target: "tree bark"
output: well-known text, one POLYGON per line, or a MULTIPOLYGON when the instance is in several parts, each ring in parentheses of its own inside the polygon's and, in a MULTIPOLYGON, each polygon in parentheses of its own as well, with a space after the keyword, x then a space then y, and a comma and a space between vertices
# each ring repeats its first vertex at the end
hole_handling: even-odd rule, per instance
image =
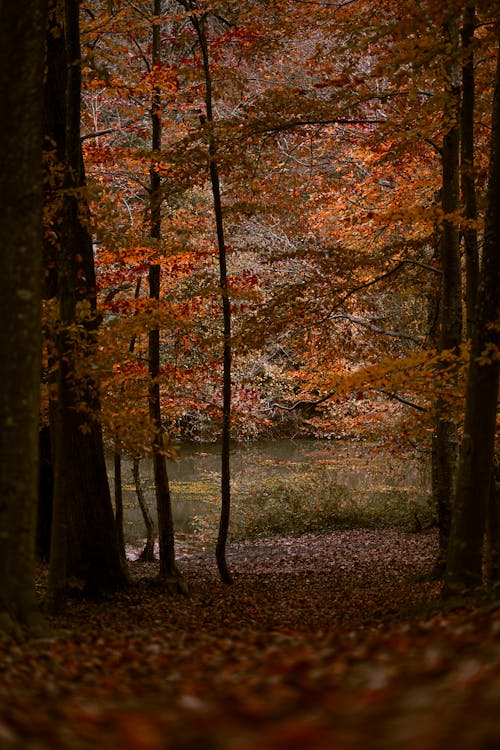
MULTIPOLYGON (((202 55, 205 83, 205 96, 206 118, 202 118, 202 124, 206 124, 207 129, 209 170, 213 201, 217 239, 219 267, 219 281, 222 304, 223 328, 223 397, 221 447, 221 508, 216 549, 216 560, 221 581, 230 585, 234 580, 227 564, 226 551, 230 519, 231 498, 230 479, 230 456, 232 394, 231 383, 232 355, 231 328, 231 314, 227 273, 227 258, 219 174, 217 158, 217 145, 215 133, 212 100, 212 78, 205 15, 193 14, 190 19, 197 34, 202 55)), ((188 6, 193 9, 192 2, 188 6)))
MULTIPOLYGON (((442 147, 442 179, 441 196, 443 216, 440 245, 441 286, 439 351, 458 351, 462 336, 462 296, 460 242, 458 221, 459 199, 460 128, 459 124, 460 78, 457 59, 459 39, 459 26, 455 10, 450 10, 450 17, 445 25, 444 36, 450 47, 450 58, 446 70, 447 101, 444 112, 445 124, 451 123, 444 135, 442 147)), ((454 494, 458 453, 458 434, 456 424, 449 415, 450 407, 442 397, 438 397, 435 407, 436 418, 432 449, 433 473, 434 482, 433 491, 438 514, 439 532, 439 552, 436 570, 444 574, 451 525, 452 499, 454 494)))
POLYGON ((146 530, 146 544, 140 555, 139 559, 144 562, 154 562, 154 524, 145 499, 141 483, 140 472, 140 459, 136 458, 133 461, 133 474, 137 497, 143 518, 146 530))
POLYGON ((41 324, 40 301, 42 242, 42 152, 44 41, 47 3, 42 0, 27 0, 24 4, 3 2, 0 7, 0 83, 3 113, 0 124, 2 167, 0 171, 0 247, 2 272, 0 276, 0 311, 2 323, 0 327, 0 425, 0 629, 12 630, 19 625, 26 626, 39 635, 46 629, 36 603, 34 579, 35 527, 36 522, 41 324))
MULTIPOLYGON (((186 584, 180 583, 181 577, 176 565, 175 556, 175 540, 169 483, 165 453, 164 436, 161 415, 160 386, 158 380, 160 373, 160 331, 158 326, 153 326, 149 333, 149 372, 151 383, 149 390, 149 412, 154 432, 152 449, 157 510, 160 564, 159 575, 173 591, 182 590, 186 584)), ((152 136, 152 160, 150 170, 150 237, 159 245, 161 238, 161 179, 157 166, 162 139, 161 126, 161 93, 159 84, 154 81, 153 86, 151 108, 152 136)), ((161 49, 160 26, 161 0, 153 0, 152 72, 154 76, 161 63, 161 49)), ((161 266, 156 263, 149 266, 149 299, 159 302, 160 296, 161 266)))
POLYGON ((447 572, 447 590, 478 587, 482 581, 483 551, 486 511, 493 479, 494 455, 500 362, 500 332, 498 326, 498 291, 500 287, 500 214, 498 208, 500 204, 500 48, 499 44, 493 105, 487 203, 481 272, 467 380, 465 419, 452 524, 447 572))
POLYGON ((97 326, 95 279, 92 244, 88 228, 88 207, 85 195, 85 180, 80 138, 80 78, 79 0, 64 0, 64 27, 54 13, 48 35, 48 63, 47 98, 58 102, 56 110, 64 114, 64 131, 59 120, 53 132, 46 133, 56 144, 56 157, 64 152, 62 193, 56 206, 54 224, 58 234, 59 248, 57 259, 57 293, 60 323, 57 344, 58 367, 54 433, 54 495, 50 569, 47 605, 53 612, 62 606, 67 575, 82 577, 91 593, 114 590, 124 585, 128 579, 120 559, 104 455, 103 437, 98 418, 100 404, 96 385, 88 372, 79 371, 95 343, 95 333, 97 326), (88 314, 82 321, 78 316, 82 302, 88 314), (56 137, 64 138, 63 143, 57 142, 56 137))
POLYGON ((494 460, 493 473, 489 497, 489 504, 486 523, 488 564, 487 571, 489 578, 489 582, 498 589, 500 582, 500 467, 497 455, 494 460))
POLYGON ((123 526, 124 522, 123 495, 122 486, 122 466, 121 453, 117 445, 115 446, 114 459, 114 490, 115 512, 115 522, 118 546, 120 557, 124 564, 126 560, 124 532, 123 526))
POLYGON ((50 429, 48 425, 44 425, 39 432, 39 459, 38 482, 37 522, 36 539, 36 556, 40 561, 48 562, 50 558, 50 547, 52 516, 53 490, 53 470, 50 429))
POLYGON ((474 130, 475 84, 473 44, 475 27, 475 9, 473 5, 465 7, 461 32, 462 48, 464 55, 462 66, 462 96, 460 116, 461 138, 461 188, 464 207, 465 227, 463 232, 466 276, 466 333, 468 338, 472 336, 479 278, 479 257, 478 238, 476 224, 478 216, 475 183, 474 154, 474 130))

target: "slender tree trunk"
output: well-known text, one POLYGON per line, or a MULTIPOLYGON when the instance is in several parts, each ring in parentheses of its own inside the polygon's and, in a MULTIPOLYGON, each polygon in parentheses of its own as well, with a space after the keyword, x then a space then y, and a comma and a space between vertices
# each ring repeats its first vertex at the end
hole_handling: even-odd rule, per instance
MULTIPOLYGON (((149 412, 154 431, 154 436, 152 448, 157 509, 160 563, 160 577, 173 589, 178 589, 180 576, 175 559, 175 541, 168 473, 166 464, 164 438, 161 416, 160 388, 158 380, 160 373, 160 331, 158 326, 154 326, 149 333, 149 372, 151 383, 149 390, 149 412)), ((161 179, 157 167, 162 138, 161 127, 161 93, 159 83, 153 81, 151 116, 152 126, 152 161, 150 171, 150 237, 159 245, 161 238, 161 179)), ((161 49, 160 26, 161 0, 153 0, 153 18, 152 71, 153 79, 161 63, 161 49)), ((149 269, 149 298, 159 302, 160 292, 161 268, 159 264, 152 264, 149 269)))
POLYGON ((476 225, 478 215, 475 182, 474 157, 474 120, 475 98, 475 84, 473 43, 475 27, 475 9, 473 5, 465 7, 461 33, 462 47, 464 54, 464 60, 462 66, 462 97, 460 117, 461 133, 461 186, 465 218, 465 227, 463 232, 466 276, 466 314, 467 328, 466 333, 468 338, 472 336, 479 278, 479 258, 478 239, 476 225))
POLYGON ((0 7, 0 81, 4 114, 0 125, 2 168, 0 172, 0 255, 2 272, 0 276, 0 352, 0 525, 0 629, 11 630, 18 625, 28 626, 36 634, 45 632, 45 625, 37 607, 34 582, 35 527, 36 522, 40 361, 41 333, 40 298, 42 246, 42 160, 44 37, 47 10, 45 0, 28 0, 24 4, 3 2, 0 7))
POLYGON ((36 555, 39 560, 48 562, 50 558, 50 545, 52 518, 53 486, 53 472, 50 427, 45 425, 39 430, 39 461, 37 519, 36 544, 36 555))
POLYGON ((146 543, 139 559, 144 562, 154 562, 154 523, 145 499, 140 476, 140 459, 134 457, 133 464, 133 474, 137 497, 143 518, 146 530, 146 543))
MULTIPOLYGON (((450 46, 450 61, 447 66, 447 102, 444 113, 444 121, 452 123, 443 138, 442 151, 442 183, 441 194, 443 221, 440 245, 440 261, 442 276, 440 307, 440 328, 439 351, 458 351, 462 336, 462 297, 460 243, 458 222, 459 196, 460 128, 459 124, 460 78, 458 63, 454 56, 458 53, 459 31, 458 19, 454 11, 450 11, 450 17, 444 29, 445 38, 450 46)), ((435 406, 436 418, 432 449, 434 488, 439 524, 439 554, 436 568, 440 573, 444 573, 450 532, 452 505, 455 483, 458 453, 458 434, 455 422, 449 415, 450 405, 440 396, 435 406)))
POLYGON ((118 544, 119 553, 123 563, 125 563, 126 559, 124 533, 124 514, 123 503, 122 480, 122 457, 117 445, 114 454, 114 489, 115 511, 115 521, 118 544))
POLYGON ((500 466, 498 462, 498 458, 495 457, 489 499, 489 503, 487 511, 487 520, 486 524, 487 538, 488 570, 489 582, 497 588, 500 584, 500 466))
POLYGON ((231 314, 227 273, 227 260, 220 183, 217 159, 217 146, 215 133, 212 100, 212 81, 206 25, 206 17, 193 14, 191 19, 198 36, 199 45, 202 53, 205 82, 205 95, 206 119, 202 117, 202 124, 206 124, 208 143, 209 169, 216 226, 219 266, 219 280, 222 303, 223 325, 223 393, 221 467, 221 509, 216 551, 216 559, 221 580, 227 584, 231 584, 233 579, 227 563, 226 550, 230 519, 231 496, 230 483, 230 453, 232 396, 231 391, 232 346, 231 341, 231 314))
POLYGON ((500 48, 499 44, 493 105, 488 189, 482 264, 475 317, 476 322, 472 340, 467 382, 465 418, 447 570, 447 590, 478 587, 482 582, 483 548, 486 512, 494 476, 494 452, 500 364, 498 354, 500 347, 500 333, 498 327, 498 313, 500 281, 500 140, 500 48))
MULTIPOLYGON (((139 559, 144 562, 154 562, 154 543, 155 539, 154 532, 154 523, 152 517, 145 499, 140 476, 140 458, 134 457, 132 470, 138 503, 142 514, 146 530, 146 544, 140 555, 139 559)), ((134 295, 134 299, 138 299, 140 294, 142 282, 142 277, 139 277, 136 283, 134 295)), ((135 348, 136 336, 130 338, 129 350, 132 354, 135 348)))

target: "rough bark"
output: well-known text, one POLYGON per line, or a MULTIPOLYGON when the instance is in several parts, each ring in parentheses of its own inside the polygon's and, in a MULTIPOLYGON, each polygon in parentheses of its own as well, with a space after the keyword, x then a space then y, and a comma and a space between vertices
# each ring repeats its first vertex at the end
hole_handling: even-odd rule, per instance
MULTIPOLYGON (((443 136, 442 153, 442 179, 441 196, 443 216, 440 245, 441 286, 440 305, 440 324, 439 351, 458 350, 462 336, 462 296, 460 242, 458 223, 460 164, 460 129, 459 125, 460 77, 456 55, 458 51, 459 35, 458 19, 452 9, 444 30, 444 36, 450 47, 450 58, 446 71, 447 100, 444 112, 444 119, 447 130, 443 136)), ((450 407, 443 398, 438 398, 435 408, 436 417, 432 449, 434 500, 437 508, 439 527, 439 554, 436 570, 444 572, 450 532, 452 499, 454 494, 458 451, 458 437, 456 425, 449 415, 450 407)))
POLYGON ((500 582, 500 466, 497 455, 494 461, 485 525, 486 539, 486 563, 485 568, 487 583, 492 586, 498 589, 500 582))
MULTIPOLYGON (((149 360, 148 364, 151 383, 149 390, 149 412, 154 432, 152 448, 157 510, 160 564, 159 576, 174 591, 184 588, 175 560, 175 541, 170 492, 165 453, 164 436, 161 415, 160 386, 158 380, 160 373, 160 331, 157 325, 150 330, 148 344, 149 360)), ((161 237, 161 180, 156 164, 161 147, 161 90, 154 82, 152 94, 151 119, 152 127, 152 161, 150 169, 150 236, 152 240, 159 244, 161 237)), ((153 0, 152 72, 161 64, 161 44, 159 19, 161 11, 161 0, 153 0)), ((161 268, 159 264, 151 264, 148 275, 150 300, 160 301, 161 268)))
POLYGON ((37 559, 48 562, 50 558, 50 546, 52 515, 53 489, 53 475, 50 430, 49 425, 44 425, 39 432, 39 465, 38 488, 37 519, 36 544, 37 559))
POLYGON ((461 190, 464 207, 465 225, 463 233, 464 242, 466 290, 466 331, 468 338, 472 335, 479 277, 479 256, 478 239, 476 223, 478 215, 475 182, 474 155, 474 129, 475 83, 473 43, 475 27, 475 9, 473 5, 465 7, 461 32, 462 48, 464 55, 462 66, 462 96, 460 116, 461 138, 461 190))
POLYGON ((122 466, 121 453, 116 446, 114 454, 114 493, 115 515, 115 522, 118 546, 120 557, 123 563, 125 563, 126 557, 125 551, 124 528, 123 529, 124 521, 123 494, 122 489, 122 466))
POLYGON ((500 333, 498 326, 500 275, 500 214, 498 210, 500 203, 500 44, 499 46, 492 115, 491 142, 483 253, 467 381, 465 418, 451 533, 447 572, 447 586, 449 590, 478 587, 482 581, 484 537, 486 512, 493 479, 494 453, 500 362, 498 355, 500 348, 500 333))
POLYGON ((124 585, 127 579, 119 554, 105 462, 102 432, 98 421, 99 401, 96 385, 89 374, 78 370, 94 345, 97 324, 94 264, 91 239, 88 228, 88 208, 85 196, 85 182, 80 137, 80 79, 79 0, 64 0, 64 28, 54 14, 48 35, 48 54, 58 55, 48 66, 48 72, 54 71, 54 78, 47 80, 47 99, 58 101, 58 107, 64 114, 64 132, 59 121, 54 131, 47 134, 53 141, 58 137, 64 137, 63 144, 56 142, 55 157, 64 152, 62 175, 62 194, 55 208, 59 248, 56 271, 60 322, 57 343, 58 366, 54 432, 54 496, 49 589, 47 602, 49 609, 56 610, 62 606, 68 574, 82 578, 93 593, 114 590, 124 585), (83 301, 90 312, 84 323, 78 325, 78 307, 83 301))
POLYGON ((34 583, 35 527, 36 522, 41 320, 40 307, 40 291, 42 244, 42 149, 44 38, 46 7, 44 0, 26 0, 26 3, 0 3, 0 86, 2 93, 2 116, 0 120, 0 143, 2 162, 0 173, 0 247, 2 272, 0 276, 0 352, 0 520, 0 629, 12 629, 19 625, 27 626, 38 633, 45 629, 37 607, 34 583))

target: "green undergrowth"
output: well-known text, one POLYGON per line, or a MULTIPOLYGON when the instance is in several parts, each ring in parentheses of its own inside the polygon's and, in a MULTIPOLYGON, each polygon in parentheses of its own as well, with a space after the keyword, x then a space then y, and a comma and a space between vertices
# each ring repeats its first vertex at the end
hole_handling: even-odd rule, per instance
MULTIPOLYGON (((336 529, 371 528, 390 526, 406 527, 409 531, 430 527, 434 521, 427 493, 419 488, 376 485, 364 488, 352 488, 332 481, 331 472, 316 466, 313 470, 288 475, 246 476, 233 482, 232 493, 231 538, 240 539, 287 534, 298 534, 336 529)), ((218 503, 215 498, 208 513, 197 515, 193 520, 193 529, 206 534, 215 534, 218 521, 218 503)))
MULTIPOLYGON (((240 466, 232 473, 230 537, 237 540, 276 535, 291 535, 340 529, 370 528, 397 526, 416 531, 430 527, 434 522, 426 480, 413 464, 365 454, 320 461, 267 460, 254 455, 245 467, 240 466)), ((217 535, 220 505, 220 475, 218 471, 201 470, 194 480, 170 481, 175 530, 211 542, 217 535)), ((143 524, 133 486, 125 486, 126 538, 133 543, 144 536, 143 524)), ((150 476, 143 484, 152 517, 156 517, 153 481, 150 476)))

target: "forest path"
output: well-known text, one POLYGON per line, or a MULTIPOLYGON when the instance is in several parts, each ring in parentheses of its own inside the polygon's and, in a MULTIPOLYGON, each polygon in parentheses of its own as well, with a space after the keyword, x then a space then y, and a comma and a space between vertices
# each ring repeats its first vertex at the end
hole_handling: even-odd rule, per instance
POLYGON ((191 598, 171 598, 143 575, 155 573, 157 566, 134 563, 130 566, 136 585, 107 601, 93 602, 76 597, 70 599, 66 615, 53 620, 54 636, 45 640, 9 642, 0 638, 0 750, 84 750, 91 747, 106 750, 275 750, 439 750, 449 746, 459 750, 489 750, 500 746, 500 604, 484 600, 450 608, 438 600, 439 584, 423 580, 432 567, 436 552, 435 533, 412 534, 394 529, 342 531, 232 543, 227 556, 237 582, 230 587, 219 584, 212 551, 189 550, 185 544, 178 561, 192 589, 191 598))
MULTIPOLYGON (((368 624, 374 626, 377 622, 407 616, 408 612, 438 595, 440 585, 426 580, 438 554, 436 533, 413 534, 394 528, 379 529, 338 530, 319 534, 309 534, 234 542, 228 546, 227 558, 235 579, 235 585, 226 591, 224 597, 227 609, 234 612, 238 622, 243 625, 242 617, 259 628, 270 629, 278 628, 323 632, 337 625, 368 624)), ((179 563, 187 578, 210 589, 217 584, 217 574, 212 551, 181 554, 179 563)))

